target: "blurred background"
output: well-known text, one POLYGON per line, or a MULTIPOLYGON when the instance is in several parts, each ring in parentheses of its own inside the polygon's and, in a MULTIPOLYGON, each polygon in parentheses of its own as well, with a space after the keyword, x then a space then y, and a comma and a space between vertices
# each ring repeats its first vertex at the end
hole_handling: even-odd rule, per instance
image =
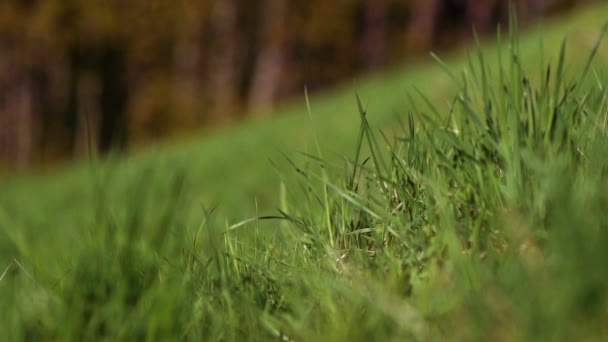
MULTIPOLYGON (((0 170, 11 171, 39 169, 74 159, 140 146, 219 125, 236 122, 246 117, 270 116, 274 105, 302 95, 304 86, 315 92, 384 66, 412 62, 430 50, 445 50, 468 41, 473 25, 481 34, 494 32, 497 24, 508 22, 508 1, 489 0, 254 0, 0 0, 0 170)), ((593 2, 588 0, 513 0, 521 23, 593 2)))

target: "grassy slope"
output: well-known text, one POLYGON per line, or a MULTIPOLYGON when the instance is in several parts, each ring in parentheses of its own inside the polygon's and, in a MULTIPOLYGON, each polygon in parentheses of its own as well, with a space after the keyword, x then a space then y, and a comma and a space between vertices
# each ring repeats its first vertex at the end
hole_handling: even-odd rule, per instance
MULTIPOLYGON (((202 199, 209 205, 220 203, 224 213, 234 219, 252 216, 256 195, 263 208, 274 207, 279 184, 269 160, 281 162, 279 151, 292 155, 295 150, 313 152, 312 134, 314 130, 327 154, 342 155, 353 147, 359 123, 354 93, 359 93, 370 115, 371 124, 380 127, 404 112, 408 105, 405 93, 415 87, 426 93, 437 106, 445 105, 452 95, 452 85, 448 77, 435 62, 428 58, 415 67, 395 68, 342 87, 311 98, 315 124, 311 126, 303 101, 278 109, 282 113, 278 118, 253 122, 236 127, 221 130, 208 136, 174 145, 153 147, 146 152, 116 161, 103 162, 119 192, 132 177, 138 177, 146 166, 161 174, 183 169, 193 177, 189 192, 191 196, 202 199)), ((29 205, 19 206, 24 210, 39 211, 40 206, 63 204, 71 207, 88 205, 86 201, 70 202, 80 196, 91 183, 91 173, 87 166, 81 165, 56 175, 3 181, 3 192, 0 196, 5 199, 28 198, 29 205)), ((548 57, 555 58, 559 44, 566 33, 573 33, 570 61, 583 57, 595 38, 595 32, 587 30, 580 31, 580 27, 598 27, 603 17, 596 8, 559 19, 550 20, 542 30, 548 57)), ((521 40, 524 63, 534 66, 538 61, 539 30, 531 28, 530 33, 521 40)), ((462 52, 455 52, 448 62, 457 71, 463 63, 462 52)), ((488 60, 496 60, 496 54, 489 47, 488 60)), ((51 207, 48 211, 63 215, 65 211, 51 207)))
MULTIPOLYGON (((303 105, 283 109, 285 115, 277 119, 255 122, 218 133, 201 141, 184 142, 173 146, 158 147, 137 155, 117 161, 107 161, 92 165, 81 165, 57 175, 40 178, 11 179, 3 181, 0 196, 0 225, 9 239, 0 239, 0 260, 7 265, 14 257, 31 273, 37 272, 51 274, 61 270, 60 262, 79 263, 72 259, 82 240, 96 233, 87 231, 96 228, 95 218, 99 210, 109 210, 112 216, 128 218, 129 213, 144 209, 150 213, 147 218, 151 223, 162 219, 162 211, 172 194, 174 175, 183 172, 187 175, 183 201, 175 211, 187 223, 200 219, 199 201, 209 205, 220 204, 219 216, 233 222, 255 215, 254 197, 259 198, 260 212, 268 212, 278 205, 279 179, 267 159, 281 161, 279 150, 291 155, 295 149, 314 151, 310 128, 316 132, 327 157, 350 152, 354 145, 359 124, 352 85, 312 99, 314 128, 309 122, 303 105)), ((360 82, 356 88, 367 105, 372 125, 389 125, 393 116, 407 108, 404 93, 414 85, 430 96, 431 100, 439 105, 452 97, 450 82, 441 69, 433 64, 425 64, 416 68, 396 69, 360 82)), ((561 19, 545 27, 544 38, 547 52, 554 60, 562 36, 574 27, 599 27, 607 7, 602 7, 561 19)), ((533 66, 539 64, 537 51, 538 35, 531 34, 522 40, 522 56, 525 64, 533 66)), ((586 54, 590 46, 587 32, 577 32, 570 55, 570 61, 580 59, 579 51, 586 54)), ((448 60, 458 70, 463 62, 459 57, 448 60)), ((491 61, 495 59, 495 54, 490 48, 486 57, 491 61)), ((337 336, 348 333, 336 331, 337 336)))

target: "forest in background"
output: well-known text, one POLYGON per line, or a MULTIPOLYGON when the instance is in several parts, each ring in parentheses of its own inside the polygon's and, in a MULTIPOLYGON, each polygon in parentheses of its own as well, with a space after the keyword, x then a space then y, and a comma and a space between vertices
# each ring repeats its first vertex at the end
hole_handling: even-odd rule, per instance
MULTIPOLYGON (((147 143, 202 127, 240 119, 247 113, 262 113, 278 101, 301 95, 305 85, 311 90, 318 90, 377 67, 406 62, 408 58, 430 50, 448 48, 470 37, 472 26, 480 33, 489 32, 508 19, 508 1, 492 0, 308 0, 252 0, 248 1, 228 0, 5 0, 0 3, 0 168, 15 170, 40 167, 49 163, 147 143)), ((513 0, 521 22, 588 3, 593 0, 513 0)))

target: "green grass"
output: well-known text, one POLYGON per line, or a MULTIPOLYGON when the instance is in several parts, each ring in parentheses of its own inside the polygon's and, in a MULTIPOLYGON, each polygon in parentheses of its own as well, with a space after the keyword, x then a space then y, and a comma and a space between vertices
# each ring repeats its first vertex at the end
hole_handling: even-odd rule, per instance
POLYGON ((438 62, 411 69, 395 69, 310 99, 310 111, 305 104, 280 109, 286 113, 277 119, 253 122, 197 140, 156 147, 126 158, 86 162, 53 176, 4 179, 0 196, 0 322, 3 340, 275 340, 556 340, 602 340, 608 338, 608 274, 603 264, 607 256, 608 148, 606 137, 608 71, 602 62, 607 50, 601 47, 590 69, 585 65, 602 27, 606 5, 546 24, 541 34, 534 30, 522 37, 503 31, 500 48, 489 40, 463 57, 460 52, 447 60, 447 71, 438 62), (567 46, 560 48, 565 32, 572 32, 567 46), (592 31, 575 30, 593 25, 592 31))

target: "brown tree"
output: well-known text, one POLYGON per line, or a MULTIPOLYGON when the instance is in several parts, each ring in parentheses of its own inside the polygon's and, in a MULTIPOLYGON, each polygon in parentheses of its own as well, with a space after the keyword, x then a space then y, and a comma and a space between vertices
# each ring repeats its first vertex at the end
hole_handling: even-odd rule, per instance
POLYGON ((380 66, 385 62, 386 38, 388 26, 387 0, 364 0, 362 8, 362 20, 361 49, 361 54, 362 64, 365 69, 371 69, 380 66))
POLYGON ((232 113, 236 112, 240 101, 239 96, 239 84, 243 61, 242 38, 238 25, 239 7, 237 0, 222 0, 214 3, 211 9, 210 25, 211 33, 210 50, 214 52, 209 55, 209 67, 207 71, 208 76, 210 99, 210 106, 209 113, 211 121, 226 121, 232 113))
POLYGON ((286 36, 287 34, 283 28, 287 25, 286 21, 287 17, 288 3, 284 0, 261 0, 258 10, 258 53, 253 71, 253 75, 249 93, 248 104, 249 109, 256 111, 269 107, 275 102, 278 89, 280 85, 284 69, 284 60, 286 57, 286 36))
POLYGON ((440 0, 424 0, 420 1, 415 1, 411 4, 409 20, 407 32, 407 39, 406 44, 409 49, 415 51, 422 51, 429 50, 435 41, 437 22, 441 8, 441 4, 440 0))

